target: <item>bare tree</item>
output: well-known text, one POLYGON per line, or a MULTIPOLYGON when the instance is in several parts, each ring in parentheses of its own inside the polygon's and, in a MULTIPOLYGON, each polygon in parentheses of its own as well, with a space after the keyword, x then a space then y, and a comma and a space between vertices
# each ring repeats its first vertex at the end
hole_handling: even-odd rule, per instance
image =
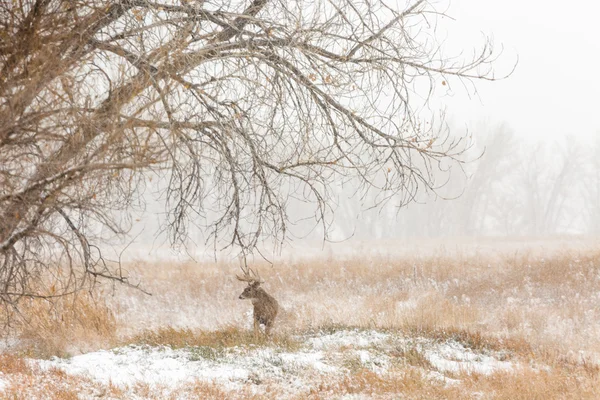
POLYGON ((478 133, 479 149, 477 149, 482 155, 476 162, 470 164, 468 184, 466 186, 464 195, 458 200, 456 205, 460 208, 458 214, 460 221, 455 221, 461 233, 470 236, 484 234, 486 230, 485 221, 491 217, 502 218, 505 210, 494 210, 494 206, 500 200, 506 190, 493 190, 495 184, 503 184, 502 180, 509 175, 514 161, 515 146, 513 131, 505 124, 501 124, 487 130, 481 127, 478 133))
POLYGON ((435 189, 432 172, 439 160, 459 160, 469 142, 465 138, 451 139, 444 130, 426 128, 417 110, 429 101, 414 94, 423 87, 428 94, 476 79, 495 79, 490 64, 497 55, 488 41, 472 58, 446 56, 436 36, 437 8, 423 0, 398 5, 362 0, 334 0, 289 2, 281 0, 210 1, 96 0, 26 0, 0 3, 0 251, 0 300, 7 303, 24 296, 55 296, 78 288, 87 281, 100 277, 126 281, 126 277, 105 261, 100 246, 107 237, 128 232, 130 211, 137 205, 142 206, 141 194, 152 179, 168 181, 165 196, 171 242, 182 243, 190 220, 202 226, 214 246, 237 246, 245 254, 267 239, 284 240, 292 221, 286 211, 290 200, 313 204, 313 217, 326 234, 332 206, 329 183, 358 175, 362 191, 375 190, 377 204, 397 195, 405 205, 419 189, 435 189))
POLYGON ((518 167, 518 194, 522 199, 523 204, 521 220, 531 235, 552 234, 568 231, 575 222, 578 212, 568 208, 577 207, 582 207, 573 201, 579 196, 577 192, 577 182, 584 171, 582 167, 582 147, 572 139, 567 141, 566 145, 541 143, 531 149, 526 150, 522 163, 518 167))
POLYGON ((600 149, 600 139, 596 138, 588 151, 585 162, 583 179, 581 179, 579 191, 583 200, 582 209, 583 207, 583 217, 585 221, 585 228, 588 233, 595 235, 600 234, 600 209, 597 204, 600 204, 600 160, 598 156, 600 149))

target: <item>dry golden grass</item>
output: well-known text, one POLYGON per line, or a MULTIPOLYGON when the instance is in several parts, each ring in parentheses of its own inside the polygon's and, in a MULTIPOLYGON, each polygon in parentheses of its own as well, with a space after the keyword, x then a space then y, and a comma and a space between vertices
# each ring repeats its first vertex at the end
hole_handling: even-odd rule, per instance
POLYGON ((69 376, 62 371, 57 369, 42 370, 37 366, 33 366, 26 362, 26 360, 20 356, 8 354, 2 354, 0 357, 0 370, 7 385, 1 393, 2 398, 11 399, 45 399, 72 400, 80 398, 79 394, 83 394, 95 389, 106 393, 110 393, 112 397, 117 397, 123 393, 115 388, 103 388, 87 379, 81 377, 69 376))
POLYGON ((0 371, 6 374, 30 374, 31 370, 23 358, 12 354, 5 354, 0 354, 0 371))
POLYGON ((179 329, 171 327, 166 327, 157 329, 144 331, 136 335, 124 339, 121 344, 144 344, 154 346, 168 346, 174 348, 197 347, 207 347, 218 348, 253 345, 256 346, 275 346, 283 348, 293 351, 300 346, 300 342, 296 339, 288 335, 277 334, 267 337, 262 334, 255 336, 252 331, 240 329, 234 326, 213 331, 194 331, 190 329, 179 329))
POLYGON ((0 371, 4 380, 7 381, 7 387, 0 391, 0 398, 5 399, 32 400, 38 399, 43 400, 51 399, 55 400, 75 400, 83 398, 97 398, 124 399, 132 397, 148 399, 178 399, 182 398, 193 399, 257 399, 262 397, 253 395, 249 387, 237 393, 227 392, 214 383, 195 382, 174 390, 168 390, 160 385, 150 385, 143 383, 138 383, 126 390, 111 384, 103 385, 81 376, 71 376, 58 369, 52 369, 44 370, 27 363, 23 357, 9 354, 1 354, 0 359, 0 371))
POLYGON ((404 399, 435 399, 456 400, 479 399, 514 400, 600 399, 600 382, 597 375, 590 376, 584 371, 570 371, 561 369, 553 371, 537 371, 527 368, 515 373, 500 372, 490 375, 473 374, 461 376, 461 384, 447 383, 430 379, 417 369, 405 368, 393 370, 384 375, 377 374, 369 370, 363 369, 337 379, 327 379, 317 385, 306 395, 301 395, 296 398, 327 399, 352 394, 356 394, 375 399, 380 398, 384 399, 400 397, 404 399))
MULTIPOLYGON (((459 255, 420 257, 379 257, 343 260, 334 259, 301 261, 277 264, 273 267, 257 265, 261 275, 266 281, 265 288, 278 299, 283 309, 275 328, 279 332, 293 332, 338 323, 354 326, 431 331, 456 329, 506 338, 523 339, 535 346, 560 346, 563 351, 600 349, 599 315, 594 312, 599 283, 600 252, 594 251, 578 251, 543 256, 522 250, 519 254, 459 255)), ((244 286, 235 280, 236 265, 195 264, 187 263, 166 266, 162 264, 137 263, 130 266, 131 275, 142 280, 154 295, 150 297, 128 290, 116 296, 113 304, 122 333, 135 334, 142 329, 153 329, 168 326, 205 330, 223 329, 230 326, 251 327, 250 304, 236 299, 244 286)))
MULTIPOLYGON (((171 400, 186 399, 228 400, 249 400, 270 399, 281 398, 281 393, 276 390, 269 391, 267 395, 262 395, 254 394, 250 386, 234 392, 223 390, 220 386, 213 383, 195 382, 171 393, 167 398, 171 400)), ((151 396, 147 398, 153 398, 151 396)))
MULTIPOLYGON (((162 400, 169 399, 175 400, 183 398, 190 399, 257 399, 262 397, 253 395, 250 390, 243 390, 238 393, 231 393, 224 390, 215 384, 203 382, 195 382, 175 390, 168 390, 160 385, 150 385, 143 383, 138 383, 126 390, 110 384, 103 385, 79 376, 70 376, 59 370, 42 371, 42 370, 29 368, 28 370, 17 372, 10 372, 8 385, 0 394, 0 398, 5 399, 33 400, 37 399, 42 400, 52 399, 61 400, 75 400, 85 398, 127 399, 133 397, 137 398, 162 400)), ((7 375, 9 372, 2 370, 7 375)))
POLYGON ((390 351, 390 355, 394 364, 404 366, 411 366, 420 368, 430 370, 434 369, 434 367, 422 352, 418 351, 416 348, 411 346, 412 347, 398 348, 391 352, 390 351))
MULTIPOLYGON (((190 346, 227 347, 241 345, 278 346, 293 350, 298 346, 296 333, 321 331, 328 332, 347 327, 370 328, 400 332, 409 337, 425 337, 440 341, 451 339, 477 351, 505 351, 526 367, 513 373, 496 373, 486 376, 476 374, 460 376, 461 383, 456 386, 438 383, 418 372, 432 368, 420 353, 406 349, 395 354, 394 373, 381 375, 359 368, 353 369, 351 375, 321 384, 321 390, 302 394, 311 398, 326 398, 355 393, 382 398, 400 392, 411 398, 467 399, 480 393, 480 398, 517 399, 599 399, 600 314, 597 310, 600 290, 600 250, 576 248, 545 253, 523 249, 516 252, 471 252, 426 256, 380 256, 348 259, 334 258, 279 262, 275 266, 257 265, 267 291, 277 298, 282 308, 272 340, 252 336, 251 304, 237 299, 244 286, 234 278, 237 265, 202 263, 131 263, 128 268, 133 280, 140 279, 152 297, 127 288, 117 288, 114 296, 82 295, 52 303, 28 301, 22 309, 28 323, 16 327, 26 354, 47 357, 130 343, 184 347, 190 346)), ((193 398, 243 398, 214 385, 199 382, 173 392, 193 398)), ((7 374, 28 376, 18 358, 0 358, 0 370, 7 374)), ((65 385, 77 387, 77 381, 64 377, 65 385)), ((275 386, 267 399, 282 395, 275 386)), ((135 389, 141 396, 147 389, 142 386, 135 389)), ((114 397, 119 398, 118 388, 113 388, 114 397)), ((249 388, 244 398, 251 398, 249 388)))
POLYGON ((82 292, 77 294, 49 300, 37 299, 29 299, 23 300, 20 306, 20 314, 12 314, 12 331, 16 333, 21 345, 17 350, 31 357, 47 358, 51 356, 66 356, 80 353, 93 349, 108 347, 115 343, 117 329, 116 320, 113 313, 105 303, 87 292, 82 292))
POLYGON ((441 382, 433 382, 416 369, 407 368, 395 370, 383 376, 366 369, 359 370, 352 374, 336 379, 327 379, 317 385, 309 391, 308 396, 302 395, 297 399, 306 398, 313 400, 334 398, 346 395, 360 395, 372 398, 394 398, 389 395, 399 395, 407 399, 445 399, 458 398, 459 393, 456 388, 448 388, 441 382))
POLYGON ((462 387, 472 393, 482 393, 484 399, 527 400, 565 399, 600 399, 600 380, 597 374, 591 374, 583 368, 554 368, 550 371, 543 371, 526 368, 516 373, 509 373, 501 372, 488 376, 474 374, 464 377, 462 387))

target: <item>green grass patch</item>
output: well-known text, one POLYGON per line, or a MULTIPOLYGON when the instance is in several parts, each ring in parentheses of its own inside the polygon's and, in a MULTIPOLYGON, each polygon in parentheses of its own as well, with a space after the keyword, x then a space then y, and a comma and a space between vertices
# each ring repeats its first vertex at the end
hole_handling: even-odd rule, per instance
POLYGON ((297 339, 287 335, 275 335, 268 337, 263 334, 255 335, 252 331, 242 330, 238 328, 232 327, 214 331, 196 331, 188 329, 182 329, 170 327, 166 327, 155 330, 148 330, 125 340, 123 345, 134 344, 156 346, 167 346, 175 349, 179 348, 208 347, 215 349, 229 348, 238 346, 245 347, 274 347, 283 349, 287 351, 295 351, 300 348, 301 344, 297 339))

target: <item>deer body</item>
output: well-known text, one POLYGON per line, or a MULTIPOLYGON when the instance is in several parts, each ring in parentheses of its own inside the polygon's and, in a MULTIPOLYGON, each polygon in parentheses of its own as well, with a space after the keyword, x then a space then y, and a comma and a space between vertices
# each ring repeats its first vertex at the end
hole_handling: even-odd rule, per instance
POLYGON ((239 299, 250 299, 252 302, 254 310, 254 331, 255 335, 258 334, 260 324, 265 325, 265 334, 269 335, 278 312, 279 306, 277 301, 263 289, 260 286, 260 281, 251 281, 239 297, 239 299))

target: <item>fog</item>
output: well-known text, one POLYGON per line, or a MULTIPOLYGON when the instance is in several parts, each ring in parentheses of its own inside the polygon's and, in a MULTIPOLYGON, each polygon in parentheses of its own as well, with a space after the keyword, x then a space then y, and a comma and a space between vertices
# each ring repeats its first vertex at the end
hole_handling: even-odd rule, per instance
MULTIPOLYGON (((334 204, 327 239, 332 242, 346 242, 401 238, 537 237, 563 235, 594 235, 600 232, 600 210, 597 205, 600 198, 600 161, 596 156, 600 148, 600 141, 573 136, 557 137, 550 140, 524 141, 508 123, 491 124, 482 121, 477 127, 472 146, 466 157, 469 161, 459 168, 432 170, 440 187, 436 193, 420 191, 414 201, 401 207, 398 199, 393 197, 381 202, 377 192, 371 191, 365 196, 357 196, 358 181, 352 180, 333 186, 334 204)), ((317 242, 324 239, 324 231, 310 217, 312 205, 292 201, 289 208, 290 219, 298 221, 290 227, 286 242, 288 250, 305 247, 303 242, 317 242)), ((163 203, 157 200, 148 205, 147 211, 138 216, 134 231, 138 236, 134 242, 142 247, 163 248, 169 241, 159 228, 164 224, 163 203)), ((193 220, 189 239, 185 245, 191 249, 201 248, 205 240, 201 228, 194 228, 193 220)), ((457 134, 464 135, 460 128, 452 128, 457 134)))
POLYGON ((301 1, 235 0, 77 1, 23 1, 0 4, 0 306, 3 323, 0 392, 16 398, 110 397, 115 398, 377 397, 444 398, 599 398, 600 344, 600 127, 598 66, 600 62, 600 3, 578 0, 567 2, 454 0, 317 0, 301 1))
POLYGON ((454 43, 458 45, 476 44, 484 34, 493 37, 496 47, 503 46, 504 53, 495 64, 496 69, 504 72, 518 56, 518 65, 510 78, 499 82, 479 82, 477 86, 478 94, 470 99, 458 90, 444 98, 449 114, 469 126, 474 126, 482 119, 507 123, 514 129, 520 141, 552 141, 570 135, 589 140, 598 134, 600 127, 600 117, 596 95, 600 90, 600 80, 595 78, 600 57, 600 45, 597 40, 600 35, 600 28, 596 20, 600 7, 598 3, 580 0, 567 3, 532 0, 525 2, 513 0, 502 2, 459 0, 451 3, 448 12, 455 19, 449 24, 454 43))
MULTIPOLYGON (((327 234, 311 219, 311 205, 291 202, 288 212, 291 220, 297 222, 291 226, 283 248, 302 249, 305 243, 343 242, 349 244, 364 240, 405 238, 542 237, 561 235, 594 235, 600 232, 600 162, 597 157, 599 149, 600 116, 596 95, 600 90, 600 81, 594 77, 600 60, 600 26, 593 21, 600 7, 594 3, 579 1, 566 4, 537 1, 484 2, 475 0, 462 0, 451 3, 437 30, 450 50, 478 48, 485 37, 491 37, 496 48, 502 50, 494 65, 497 82, 480 81, 445 87, 430 98, 427 112, 434 116, 444 113, 452 136, 470 136, 473 140, 462 165, 433 172, 439 189, 436 194, 420 191, 412 203, 399 208, 400 199, 391 198, 379 203, 378 193, 370 192, 365 196, 356 195, 357 184, 351 180, 333 187, 333 210, 327 234)), ((169 247, 166 233, 160 229, 164 224, 164 204, 148 191, 145 195, 148 204, 145 212, 138 215, 129 240, 132 246, 150 254, 169 247)), ((191 254, 210 252, 214 249, 192 219, 188 240, 183 248, 191 254)))

